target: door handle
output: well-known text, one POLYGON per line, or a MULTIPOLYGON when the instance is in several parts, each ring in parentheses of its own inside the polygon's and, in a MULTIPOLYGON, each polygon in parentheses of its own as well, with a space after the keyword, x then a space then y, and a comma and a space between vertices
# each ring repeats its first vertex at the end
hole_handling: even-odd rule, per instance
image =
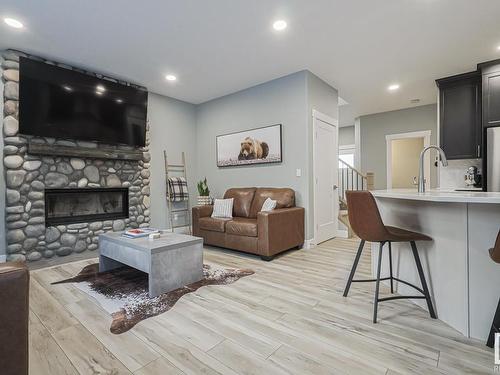
MULTIPOLYGON (((418 185, 418 180, 417 176, 414 176, 413 179, 413 185, 418 185)), ((425 183, 427 182, 425 177, 424 179, 424 183, 425 183)))
POLYGON ((337 185, 333 185, 333 190, 337 190, 338 188, 338 186, 337 185))

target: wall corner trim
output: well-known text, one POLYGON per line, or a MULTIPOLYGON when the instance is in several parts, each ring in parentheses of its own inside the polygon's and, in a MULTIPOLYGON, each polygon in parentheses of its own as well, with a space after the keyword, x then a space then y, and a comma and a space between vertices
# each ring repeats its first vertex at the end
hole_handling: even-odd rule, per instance
POLYGON ((317 246, 316 245, 316 244, 314 239, 309 239, 305 241, 303 247, 304 245, 304 249, 311 249, 317 246))

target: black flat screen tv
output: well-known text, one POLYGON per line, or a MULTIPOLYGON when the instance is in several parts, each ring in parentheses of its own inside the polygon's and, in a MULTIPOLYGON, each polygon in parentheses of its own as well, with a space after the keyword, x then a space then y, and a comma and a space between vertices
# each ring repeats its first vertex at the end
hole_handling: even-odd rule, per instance
POLYGON ((64 138, 87 141, 95 141, 107 144, 121 144, 140 147, 145 147, 147 107, 147 91, 98 78, 87 74, 48 64, 28 58, 21 57, 20 62, 19 101, 19 130, 20 134, 45 137, 64 138))

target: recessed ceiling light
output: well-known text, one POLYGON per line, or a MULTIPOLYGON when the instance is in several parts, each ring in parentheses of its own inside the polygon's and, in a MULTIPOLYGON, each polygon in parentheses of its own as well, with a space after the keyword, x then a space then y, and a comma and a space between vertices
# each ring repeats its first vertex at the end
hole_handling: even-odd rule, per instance
POLYGON ((123 100, 118 98, 118 99, 115 100, 116 102, 121 104, 122 102, 123 104, 123 100))
POLYGON ((105 88, 103 85, 97 85, 96 88, 97 91, 102 93, 107 90, 105 88))
POLYGON ((178 78, 174 75, 170 74, 165 76, 166 80, 171 81, 176 81, 177 79, 178 78))
POLYGON ((400 87, 400 85, 398 84, 391 84, 388 88, 389 91, 395 91, 399 89, 400 87))
POLYGON ((281 31, 287 28, 287 22, 283 20, 278 20, 273 23, 273 28, 278 31, 281 31))
POLYGON ((24 27, 23 23, 18 20, 11 18, 4 18, 4 22, 9 26, 18 29, 20 29, 24 27))
POLYGON ((96 93, 95 91, 96 95, 101 96, 103 95, 103 92, 101 91, 96 91, 96 93))
POLYGON ((73 90, 73 88, 67 85, 64 85, 62 86, 65 91, 72 92, 73 90))

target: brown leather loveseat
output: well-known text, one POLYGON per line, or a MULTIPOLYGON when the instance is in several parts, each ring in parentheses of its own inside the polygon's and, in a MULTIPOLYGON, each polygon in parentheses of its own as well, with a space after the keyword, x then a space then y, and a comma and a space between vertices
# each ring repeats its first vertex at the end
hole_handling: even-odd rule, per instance
POLYGON ((301 247, 304 242, 304 208, 295 207, 295 193, 292 189, 284 188, 250 188, 230 188, 224 195, 225 199, 234 198, 233 209, 233 219, 220 219, 211 217, 213 206, 199 206, 193 207, 193 234, 203 238, 205 244, 228 248, 258 255, 265 260, 270 260, 277 254, 295 247, 301 247), (277 206, 273 211, 265 212, 260 212, 264 202, 268 197, 277 201, 277 206))
POLYGON ((0 312, 0 374, 5 375, 28 375, 28 326, 29 306, 28 302, 29 294, 29 272, 25 265, 21 263, 4 263, 0 265, 0 299, 1 303, 0 312))

